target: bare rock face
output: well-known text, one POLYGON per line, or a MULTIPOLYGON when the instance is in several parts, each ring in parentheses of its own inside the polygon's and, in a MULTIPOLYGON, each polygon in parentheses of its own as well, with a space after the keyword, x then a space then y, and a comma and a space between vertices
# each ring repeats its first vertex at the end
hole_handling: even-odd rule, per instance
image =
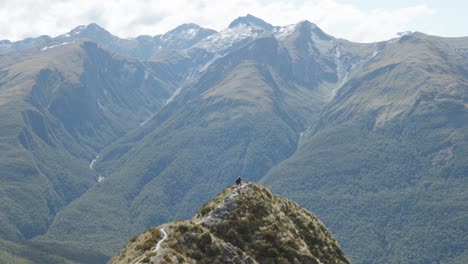
POLYGON ((321 222, 313 214, 294 203, 282 197, 274 195, 267 189, 257 184, 251 183, 246 183, 241 186, 231 186, 204 205, 194 218, 188 221, 182 221, 170 223, 149 230, 137 237, 133 238, 121 252, 109 262, 113 264, 122 263, 244 263, 248 264, 261 263, 351 263, 344 255, 337 242, 321 222))

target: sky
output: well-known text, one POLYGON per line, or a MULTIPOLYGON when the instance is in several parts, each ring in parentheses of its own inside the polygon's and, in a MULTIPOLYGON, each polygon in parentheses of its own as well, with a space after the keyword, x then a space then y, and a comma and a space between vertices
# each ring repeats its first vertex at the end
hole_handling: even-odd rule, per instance
POLYGON ((251 14, 277 26, 293 24, 303 20, 309 20, 333 36, 357 42, 374 42, 396 37, 398 32, 411 31, 420 31, 428 34, 451 37, 468 36, 468 17, 465 13, 468 9, 468 1, 462 0, 319 0, 196 0, 37 0, 0 0, 0 39, 8 39, 12 41, 43 35, 55 36, 66 33, 77 26, 96 23, 113 34, 123 38, 135 37, 139 35, 153 35, 162 34, 183 23, 195 23, 201 26, 214 29, 219 31, 227 27, 231 21, 240 16, 251 14))

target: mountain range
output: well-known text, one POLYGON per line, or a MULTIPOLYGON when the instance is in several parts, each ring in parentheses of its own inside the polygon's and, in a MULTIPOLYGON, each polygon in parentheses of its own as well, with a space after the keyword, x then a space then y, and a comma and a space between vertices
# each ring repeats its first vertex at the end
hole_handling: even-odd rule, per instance
MULTIPOLYGON (((416 32, 378 43, 356 43, 330 36, 308 20, 285 26, 274 26, 251 15, 239 18, 219 32, 192 24, 184 24, 162 35, 121 39, 95 24, 80 26, 58 37, 43 36, 15 42, 0 41, 0 224, 0 236, 5 245, 29 242, 28 246, 40 251, 42 243, 56 243, 86 252, 90 249, 108 257, 115 255, 130 238, 149 228, 178 219, 190 219, 202 205, 241 175, 246 180, 259 182, 316 214, 331 230, 353 263, 465 263, 468 259, 468 202, 468 110, 468 38, 444 38, 416 32)), ((25 257, 12 247, 0 248, 0 260, 25 257)))

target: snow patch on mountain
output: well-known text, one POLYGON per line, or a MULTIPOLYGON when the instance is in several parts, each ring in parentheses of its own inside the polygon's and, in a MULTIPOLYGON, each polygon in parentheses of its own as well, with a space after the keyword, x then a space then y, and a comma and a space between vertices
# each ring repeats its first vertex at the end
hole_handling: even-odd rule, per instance
POLYGON ((182 89, 182 85, 181 87, 177 88, 170 98, 166 100, 166 105, 173 101, 175 97, 179 95, 182 89))
POLYGON ((279 40, 282 40, 286 38, 293 33, 296 29, 297 24, 291 24, 293 25, 289 25, 281 27, 275 28, 273 31, 274 36, 279 40))
POLYGON ((342 55, 340 46, 337 45, 335 48, 335 63, 337 66, 338 83, 339 83, 338 87, 340 87, 348 80, 349 74, 349 73, 346 68, 344 64, 343 66, 343 61, 341 57, 342 55))
POLYGON ((200 30, 200 28, 190 28, 180 32, 174 33, 170 34, 172 33, 165 34, 161 36, 161 40, 164 42, 169 42, 181 39, 188 40, 192 40, 196 37, 200 30))
POLYGON ((248 38, 254 38, 258 36, 263 30, 258 30, 260 29, 247 25, 242 24, 232 28, 228 28, 218 33, 209 36, 200 42, 196 45, 198 48, 202 48, 210 51, 215 52, 221 51, 234 45, 234 44, 244 40, 248 38))
POLYGON ((182 35, 184 39, 191 40, 195 38, 199 32, 201 30, 198 28, 193 28, 186 30, 180 34, 182 35))
POLYGON ((379 50, 375 50, 372 55, 371 58, 373 58, 377 56, 380 52, 379 50))
POLYGON ((98 155, 94 158, 96 159, 94 159, 90 162, 89 167, 90 169, 94 169, 94 165, 97 160, 99 159, 99 155, 98 155))
POLYGON ((206 71, 209 67, 210 66, 216 61, 221 58, 225 56, 219 54, 215 54, 215 56, 204 65, 202 66, 198 72, 201 73, 206 71))
POLYGON ((412 31, 406 31, 402 32, 398 32, 397 33, 396 32, 397 36, 401 37, 407 35, 409 35, 413 33, 412 31))
POLYGON ((106 109, 101 103, 99 99, 97 99, 97 103, 100 110, 105 111, 106 109))
POLYGON ((85 25, 80 25, 82 26, 79 26, 70 32, 71 33, 74 35, 80 34, 86 27, 85 25))
POLYGON ((40 50, 43 51, 54 48, 60 46, 66 45, 72 42, 65 42, 58 44, 44 47, 40 50))

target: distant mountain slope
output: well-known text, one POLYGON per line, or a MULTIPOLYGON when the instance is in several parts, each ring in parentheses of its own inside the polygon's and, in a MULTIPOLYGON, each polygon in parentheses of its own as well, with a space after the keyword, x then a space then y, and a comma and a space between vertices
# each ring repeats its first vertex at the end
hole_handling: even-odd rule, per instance
POLYGON ((95 252, 89 249, 84 249, 76 247, 69 248, 55 243, 46 243, 26 241, 9 241, 0 239, 0 263, 30 264, 35 263, 62 264, 89 264, 104 263, 109 259, 99 252, 95 252))
POLYGON ((46 232, 56 213, 62 208, 97 183, 98 178, 90 163, 100 150, 117 138, 136 126, 164 105, 165 101, 172 94, 173 86, 160 80, 150 65, 118 58, 90 42, 77 42, 50 48, 39 52, 35 50, 21 54, 5 55, 0 63, 1 73, 0 115, 1 147, 1 171, 0 198, 2 202, 0 214, 0 234, 4 237, 12 239, 28 239, 46 232))
POLYGON ((203 207, 192 220, 169 223, 163 225, 159 228, 153 228, 132 239, 119 255, 115 256, 110 263, 194 263, 350 263, 343 254, 337 242, 323 224, 312 214, 285 198, 273 195, 270 191, 259 185, 251 183, 247 183, 240 187, 230 186, 203 207), (160 247, 153 249, 158 241, 160 247), (162 239, 162 232, 168 236, 162 239))
POLYGON ((318 123, 305 133, 298 150, 294 155, 271 170, 262 182, 277 192, 295 200, 307 208, 313 208, 330 226, 341 240, 345 248, 349 248, 352 259, 359 263, 367 263, 370 259, 380 262, 404 262, 427 263, 435 260, 450 263, 451 259, 466 253, 467 232, 460 232, 460 227, 468 225, 466 214, 468 162, 468 108, 468 76, 465 55, 458 52, 460 43, 453 47, 450 40, 416 33, 388 43, 358 72, 347 81, 324 110, 318 123))
POLYGON ((169 49, 171 50, 189 48, 208 36, 217 32, 213 30, 203 28, 195 24, 184 24, 162 35, 150 36, 139 36, 135 38, 123 39, 113 35, 95 23, 79 26, 66 33, 56 37, 42 36, 14 42, 6 40, 0 41, 0 54, 7 54, 24 51, 34 48, 45 48, 75 41, 88 40, 102 45, 108 49, 126 56, 137 58, 143 60, 147 60, 153 57, 162 50, 169 49))

